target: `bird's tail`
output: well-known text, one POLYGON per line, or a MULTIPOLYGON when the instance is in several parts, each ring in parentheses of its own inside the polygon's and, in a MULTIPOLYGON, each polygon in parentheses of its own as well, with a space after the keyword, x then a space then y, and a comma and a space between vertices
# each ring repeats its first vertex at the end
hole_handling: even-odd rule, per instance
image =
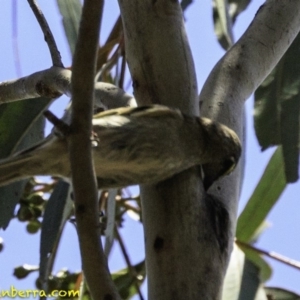
POLYGON ((32 155, 30 154, 20 154, 13 157, 7 159, 1 160, 0 161, 0 186, 3 186, 11 183, 17 181, 33 176, 30 171, 32 171, 32 168, 29 168, 29 163, 31 164, 32 155))
POLYGON ((50 136, 48 138, 26 150, 18 153, 11 157, 0 161, 0 186, 3 186, 13 182, 28 178, 37 175, 64 176, 70 175, 70 168, 67 153, 67 144, 65 140, 61 140, 50 136))

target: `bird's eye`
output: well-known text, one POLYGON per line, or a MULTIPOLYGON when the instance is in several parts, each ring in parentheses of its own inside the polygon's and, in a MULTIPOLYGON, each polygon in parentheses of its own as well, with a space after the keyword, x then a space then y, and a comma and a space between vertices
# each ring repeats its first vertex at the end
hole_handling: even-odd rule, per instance
POLYGON ((224 160, 223 164, 222 168, 223 166, 223 172, 224 170, 223 176, 226 175, 230 174, 235 168, 236 166, 236 161, 233 156, 229 157, 228 159, 224 160))

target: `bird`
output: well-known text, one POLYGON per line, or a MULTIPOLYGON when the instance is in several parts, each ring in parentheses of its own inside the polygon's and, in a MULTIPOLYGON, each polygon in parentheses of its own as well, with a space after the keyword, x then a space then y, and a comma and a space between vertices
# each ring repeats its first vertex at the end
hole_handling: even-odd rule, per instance
MULTIPOLYGON (((241 153, 241 143, 235 132, 226 126, 206 118, 187 115, 176 109, 161 105, 153 105, 132 108, 126 107, 109 110, 94 115, 92 121, 93 135, 97 137, 92 143, 92 150, 96 175, 99 189, 104 189, 141 184, 156 184, 177 174, 191 167, 199 165, 203 167, 204 173, 203 183, 206 190, 219 178, 228 174, 236 167, 241 153)), ((71 178, 71 170, 68 152, 68 136, 52 133, 42 141, 27 149, 0 161, 0 187, 13 182, 39 175, 47 175, 66 178, 71 178)))

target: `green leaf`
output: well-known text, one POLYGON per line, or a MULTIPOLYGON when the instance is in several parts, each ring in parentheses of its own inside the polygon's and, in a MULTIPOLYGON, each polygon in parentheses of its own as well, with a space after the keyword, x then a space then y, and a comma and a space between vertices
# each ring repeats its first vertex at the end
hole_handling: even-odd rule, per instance
POLYGON ((265 291, 268 296, 268 299, 283 300, 298 300, 300 299, 300 295, 288 290, 276 287, 265 287, 265 291))
POLYGON ((230 259, 229 265, 227 269, 223 287, 222 296, 222 300, 226 300, 237 299, 240 292, 240 289, 242 281, 242 275, 244 266, 245 258, 245 254, 239 248, 235 243, 234 246, 230 259))
POLYGON ((254 117, 254 126, 257 138, 259 143, 263 150, 271 146, 280 144, 280 126, 279 103, 278 104, 279 98, 278 94, 281 88, 280 85, 280 81, 278 76, 276 77, 275 70, 273 70, 261 85, 255 92, 254 117), (276 85, 277 89, 272 86, 276 85))
POLYGON ((230 16, 229 15, 229 8, 227 0, 213 0, 213 16, 215 33, 217 37, 220 44, 225 50, 232 46, 233 42, 232 21, 230 16))
POLYGON ((121 270, 117 272, 112 274, 112 278, 115 284, 122 299, 129 299, 136 294, 137 294, 136 283, 139 287, 143 282, 144 280, 146 275, 145 266, 145 261, 143 261, 133 266, 133 270, 135 273, 135 279, 132 275, 129 269, 127 268, 121 270))
POLYGON ((243 271, 242 282, 240 293, 238 299, 241 300, 267 300, 267 297, 259 278, 259 269, 252 262, 247 259, 246 258, 243 271))
POLYGON ((263 150, 274 145, 282 145, 283 149, 283 154, 285 166, 285 174, 287 182, 290 183, 297 181, 299 176, 298 173, 300 135, 299 131, 300 127, 300 63, 299 57, 300 36, 299 34, 271 74, 265 80, 255 93, 255 112, 254 117, 256 134, 260 145, 263 150))
POLYGON ((107 212, 106 210, 107 219, 105 233, 105 241, 104 252, 106 256, 107 257, 108 257, 112 248, 114 240, 115 223, 116 207, 116 197, 118 193, 118 189, 110 189, 109 192, 107 202, 107 212))
POLYGON ((258 269, 259 271, 259 275, 260 281, 265 282, 270 279, 270 278, 272 274, 272 269, 270 266, 262 256, 256 251, 255 250, 245 246, 238 244, 239 248, 243 251, 247 259, 253 263, 258 269))
POLYGON ((241 249, 234 244, 234 247, 226 274, 223 287, 222 296, 222 300, 230 300, 234 299, 243 300, 267 300, 266 296, 261 284, 259 274, 259 269, 250 261, 246 259, 245 255, 241 249))
MULTIPOLYGON (((10 155, 15 151, 27 148, 42 139, 44 134, 44 119, 41 115, 51 102, 51 100, 44 98, 37 98, 0 105, 0 158, 5 158, 10 155)), ((25 181, 21 182, 17 182, 0 188, 0 228, 6 228, 13 216, 15 207, 19 200, 25 183, 25 181)))
POLYGON ((280 117, 281 121, 281 129, 280 133, 281 137, 281 141, 283 149, 283 156, 285 164, 285 174, 287 182, 292 183, 298 181, 299 149, 299 145, 300 135, 299 127, 300 105, 300 99, 298 94, 290 99, 283 101, 281 105, 281 113, 280 117), (296 127, 299 130, 295 130, 296 127))
POLYGON ((285 187, 286 183, 284 172, 284 166, 282 156, 282 150, 279 146, 271 158, 260 180, 248 202, 238 219, 236 233, 237 239, 246 242, 251 242, 260 226, 268 214, 279 198, 285 187))
POLYGON ((183 11, 185 11, 189 5, 191 5, 193 2, 193 0, 182 0, 181 3, 182 12, 183 11))
POLYGON ((234 44, 234 39, 232 29, 233 25, 236 20, 237 16, 247 7, 251 0, 212 0, 213 8, 213 16, 215 33, 221 46, 226 50, 234 44))
POLYGON ((47 285, 47 280, 51 274, 54 261, 56 256, 58 244, 61 236, 62 231, 64 227, 65 223, 69 217, 73 208, 73 204, 70 196, 71 190, 70 184, 62 180, 60 180, 55 187, 49 199, 45 209, 42 225, 40 245, 40 257, 39 282, 42 286, 43 289, 48 290, 47 285))
POLYGON ((38 120, 42 113, 47 108, 51 101, 45 98, 37 98, 33 99, 28 99, 25 101, 21 101, 0 105, 0 158, 5 158, 14 152, 28 147, 43 138, 44 133, 43 130, 44 121, 38 120), (39 121, 39 126, 35 126, 32 122, 39 121))
POLYGON ((232 23, 233 25, 236 20, 237 16, 243 11, 246 9, 249 4, 251 0, 230 0, 228 1, 229 5, 229 9, 230 15, 232 19, 232 23))
POLYGON ((82 4, 81 6, 80 0, 57 0, 57 3, 61 14, 63 18, 63 24, 65 31, 66 36, 68 41, 71 53, 74 54, 76 44, 78 36, 78 32, 81 14, 82 8, 82 4))

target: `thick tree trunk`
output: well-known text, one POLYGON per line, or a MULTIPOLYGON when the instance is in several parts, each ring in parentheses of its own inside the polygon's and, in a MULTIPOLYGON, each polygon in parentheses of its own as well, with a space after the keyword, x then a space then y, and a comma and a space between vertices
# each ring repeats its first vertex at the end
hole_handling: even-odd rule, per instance
MULTIPOLYGON (((218 299, 225 270, 224 260, 216 243, 209 221, 204 199, 204 192, 200 176, 199 168, 193 168, 155 186, 142 186, 141 191, 146 250, 146 257, 149 300, 202 299, 218 299)), ((180 108, 183 112, 195 115, 198 114, 197 88, 194 65, 186 35, 180 6, 177 1, 162 0, 158 1, 144 0, 135 0, 127 1, 119 0, 124 27, 127 60, 133 80, 134 93, 139 105, 157 103, 180 108)))

